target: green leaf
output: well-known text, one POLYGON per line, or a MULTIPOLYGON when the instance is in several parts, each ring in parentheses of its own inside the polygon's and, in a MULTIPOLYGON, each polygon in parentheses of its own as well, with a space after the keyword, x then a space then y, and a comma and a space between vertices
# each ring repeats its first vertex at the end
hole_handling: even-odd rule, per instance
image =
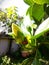
POLYGON ((36 55, 31 65, 42 65, 40 61, 39 60, 41 57, 41 55, 38 49, 36 52, 36 55))
POLYGON ((24 34, 22 32, 18 31, 17 38, 22 40, 23 42, 25 37, 24 34))
POLYGON ((9 36, 14 39, 15 37, 15 35, 11 32, 7 34, 9 35, 9 36))
POLYGON ((36 58, 32 61, 34 62, 30 65, 42 65, 40 61, 36 58))
POLYGON ((30 58, 25 58, 27 59, 23 60, 21 65, 31 65, 33 58, 34 57, 28 57, 30 58))
POLYGON ((34 56, 38 59, 42 58, 41 57, 41 54, 39 50, 37 48, 36 52, 36 56, 34 56))
POLYGON ((24 0, 25 3, 29 5, 32 5, 34 3, 33 0, 24 0))
POLYGON ((27 29, 30 34, 31 34, 31 32, 32 30, 30 26, 28 26, 27 29))
POLYGON ((49 3, 49 0, 33 0, 35 3, 40 4, 44 4, 49 3))
POLYGON ((29 58, 25 59, 22 63, 22 65, 27 65, 27 64, 29 60, 29 58))
POLYGON ((26 14, 27 16, 29 14, 31 21, 33 19, 32 14, 32 12, 33 6, 30 6, 27 11, 26 14))
POLYGON ((33 5, 32 14, 33 18, 34 18, 39 21, 43 18, 44 14, 44 9, 42 5, 33 4, 35 5, 33 5))
POLYGON ((43 5, 33 4, 35 5, 30 6, 28 9, 26 14, 29 14, 31 19, 33 19, 33 18, 39 21, 43 18, 44 14, 44 9, 43 5))

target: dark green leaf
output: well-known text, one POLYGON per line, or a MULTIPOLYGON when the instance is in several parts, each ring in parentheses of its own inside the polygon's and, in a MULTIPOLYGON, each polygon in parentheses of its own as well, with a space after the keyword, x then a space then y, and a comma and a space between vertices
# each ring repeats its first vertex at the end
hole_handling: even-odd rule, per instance
POLYGON ((28 57, 27 59, 25 59, 22 63, 22 65, 26 65, 28 63, 29 59, 28 57))
POLYGON ((32 30, 30 26, 28 27, 27 28, 27 29, 30 34, 32 30))
POLYGON ((41 57, 41 54, 39 50, 37 48, 36 52, 36 56, 34 56, 38 59, 42 58, 41 57))
POLYGON ((33 58, 34 57, 29 57, 31 58, 28 58, 24 60, 23 61, 21 65, 31 65, 33 58))
POLYGON ((36 55, 31 65, 42 65, 40 61, 39 60, 41 57, 41 55, 38 49, 36 52, 36 55))
POLYGON ((49 16, 49 8, 48 4, 45 8, 45 10, 48 16, 49 16))
POLYGON ((30 65, 42 65, 40 61, 36 58, 32 61, 34 62, 30 65))

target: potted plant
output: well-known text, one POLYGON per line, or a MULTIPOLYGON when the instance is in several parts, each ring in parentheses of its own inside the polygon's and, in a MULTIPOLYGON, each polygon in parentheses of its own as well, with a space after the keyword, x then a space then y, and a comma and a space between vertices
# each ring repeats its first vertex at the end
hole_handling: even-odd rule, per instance
POLYGON ((0 56, 4 55, 8 52, 10 43, 10 37, 8 35, 4 34, 3 35, 3 31, 1 35, 0 33, 0 56))

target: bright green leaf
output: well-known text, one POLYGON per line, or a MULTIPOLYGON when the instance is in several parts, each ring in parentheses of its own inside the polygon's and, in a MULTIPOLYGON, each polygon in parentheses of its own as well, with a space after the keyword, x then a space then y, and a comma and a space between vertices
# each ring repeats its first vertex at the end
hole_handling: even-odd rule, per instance
POLYGON ((29 14, 31 19, 33 19, 33 18, 39 21, 43 18, 44 14, 44 10, 43 5, 33 4, 35 5, 30 6, 28 9, 26 14, 29 14))
POLYGON ((24 0, 25 3, 29 5, 32 5, 34 3, 33 0, 24 0))
POLYGON ((32 14, 33 5, 32 7, 30 6, 27 11, 26 14, 27 16, 29 14, 31 21, 33 19, 32 14))
POLYGON ((49 3, 49 0, 33 0, 35 3, 40 4, 44 4, 49 3))
POLYGON ((42 5, 40 5, 34 4, 32 11, 32 15, 35 19, 39 21, 43 18, 44 14, 44 9, 42 5))

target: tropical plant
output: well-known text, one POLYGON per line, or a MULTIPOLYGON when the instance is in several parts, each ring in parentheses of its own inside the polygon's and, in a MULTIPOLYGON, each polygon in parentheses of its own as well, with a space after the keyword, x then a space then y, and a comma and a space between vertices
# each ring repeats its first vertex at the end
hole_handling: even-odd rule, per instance
MULTIPOLYGON (((31 34, 27 36, 27 33, 25 36, 20 27, 13 23, 12 24, 12 34, 9 35, 12 35, 16 42, 20 44, 21 46, 22 56, 25 57, 30 55, 31 54, 32 55, 33 53, 34 57, 35 58, 31 57, 33 58, 29 58, 31 60, 32 59, 32 60, 31 64, 29 63, 31 65, 39 65, 37 64, 42 65, 40 61, 40 58, 41 60, 44 56, 42 58, 42 53, 39 48, 43 42, 44 45, 44 43, 41 38, 41 40, 38 40, 42 37, 43 37, 44 34, 48 31, 49 31, 49 18, 48 18, 42 23, 41 23, 35 32, 33 36, 31 33, 29 33, 31 34), (48 24, 48 25, 47 26, 47 24, 48 24), (44 25, 46 26, 43 26, 44 25), (41 41, 42 41, 42 42, 41 43, 41 41), (35 54, 36 55, 34 55, 34 54, 35 54)), ((31 31, 31 29, 30 26, 28 32, 32 32, 31 31)), ((29 62, 28 61, 28 60, 24 61, 21 63, 29 62)), ((48 40, 47 42, 43 39, 47 44, 48 44, 48 40)), ((25 65, 26 64, 24 64, 24 65, 25 65)), ((23 64, 22 64, 22 65, 23 65, 23 64)))
MULTIPOLYGON (((41 59, 48 60, 49 58, 48 54, 49 55, 48 53, 49 49, 49 17, 48 19, 49 15, 49 0, 24 0, 24 1, 28 6, 29 4, 29 7, 26 13, 28 15, 29 14, 32 21, 33 19, 38 26, 39 26, 36 31, 35 30, 35 34, 36 35, 32 36, 32 45, 34 40, 35 40, 34 45, 36 45, 35 48, 36 46, 36 51, 34 60, 33 61, 30 65, 42 65, 41 61, 40 63, 40 58, 43 63, 43 60, 41 59), (45 19, 46 19, 46 20, 45 21, 45 19), (43 22, 43 23, 42 24, 42 22, 43 22), (40 24, 41 25, 39 25, 39 24, 40 24)), ((24 61, 24 63, 25 63, 25 62, 24 61)), ((26 63, 26 65, 27 65, 27 64, 26 63)), ((45 64, 44 63, 44 65, 45 65, 45 64)), ((47 65, 48 65, 48 64, 47 63, 47 65)))
MULTIPOLYGON (((24 0, 25 3, 29 5, 29 7, 26 13, 27 15, 28 13, 32 21, 33 19, 35 21, 35 24, 31 25, 33 26, 31 29, 30 25, 28 28, 27 26, 27 32, 28 30, 29 34, 25 33, 27 34, 24 34, 21 28, 22 27, 18 27, 20 26, 13 23, 16 21, 15 17, 17 18, 17 14, 15 13, 15 11, 10 8, 11 9, 6 9, 7 13, 7 15, 6 15, 8 19, 6 20, 9 21, 9 19, 11 23, 12 21, 12 33, 7 33, 14 38, 16 42, 16 43, 21 45, 21 50, 22 56, 26 58, 23 62, 22 60, 22 63, 19 65, 43 65, 43 62, 47 64, 48 65, 47 60, 49 60, 49 0, 24 0), (36 24, 37 26, 37 31, 36 28, 36 24), (33 32, 32 30, 33 27, 33 32), (16 14, 16 16, 13 15, 15 15, 16 14)), ((2 17, 2 15, 5 15, 3 14, 0 16, 0 18, 2 17)), ((3 17, 4 19, 3 20, 7 18, 5 17, 6 18, 3 17)), ((2 21, 2 19, 1 19, 0 20, 2 21)))
MULTIPOLYGON (((42 1, 42 0, 39 0, 37 1, 37 0, 24 0, 25 3, 27 3, 29 6, 28 10, 27 10, 27 13, 25 13, 30 15, 31 20, 34 20, 37 25, 39 26, 35 32, 34 35, 31 34, 31 28, 29 27, 27 28, 29 33, 30 32, 30 35, 28 35, 29 37, 30 42, 24 45, 24 44, 21 47, 24 47, 21 49, 26 50, 27 47, 27 51, 29 51, 31 49, 32 50, 32 53, 31 53, 33 56, 30 55, 29 59, 28 58, 24 60, 21 65, 25 64, 24 65, 42 65, 42 62, 43 62, 43 58, 44 60, 48 60, 49 56, 48 56, 48 51, 49 51, 49 34, 48 31, 49 31, 49 19, 48 16, 49 16, 49 1, 48 0, 44 0, 42 1), (29 61, 32 60, 32 61, 29 61), (47 19, 45 20, 45 19, 47 19), (39 24, 41 24, 39 25, 39 24), (31 59, 29 60, 29 59, 31 59), (34 51, 35 51, 35 52, 34 51)), ((24 41, 24 39, 26 38, 28 42, 28 38, 27 35, 24 35, 22 31, 21 32, 20 31, 16 31, 16 32, 20 32, 20 38, 19 38, 19 36, 17 37, 15 34, 16 34, 15 32, 12 35, 14 34, 14 37, 15 39, 20 39, 22 37, 23 38, 23 40, 21 40, 21 44, 22 44, 22 41, 24 41), (21 32, 22 32, 23 35, 21 36, 21 32), (16 37, 15 36, 16 36, 16 37), (23 37, 22 36, 23 36, 23 37), (23 37, 24 37, 24 38, 23 37)), ((18 42, 19 42, 20 40, 18 42)), ((16 25, 17 26, 17 25, 16 25)), ((17 28, 17 27, 16 27, 17 28)), ((34 29, 33 29, 34 30, 34 29)), ((13 30, 14 31, 14 30, 13 30)), ((18 34, 17 34, 18 35, 18 34)), ((24 42, 23 42, 24 43, 24 42)), ((28 54, 27 54, 28 55, 28 54)))

